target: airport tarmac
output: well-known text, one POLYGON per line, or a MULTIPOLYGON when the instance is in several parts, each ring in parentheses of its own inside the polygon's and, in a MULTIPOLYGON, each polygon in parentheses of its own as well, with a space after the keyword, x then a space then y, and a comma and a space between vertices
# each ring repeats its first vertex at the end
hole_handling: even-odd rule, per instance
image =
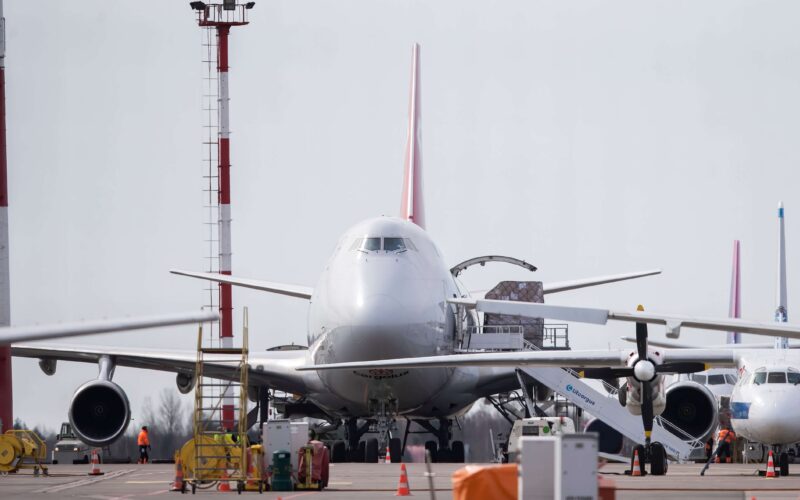
MULTIPOLYGON (((713 466, 704 478, 699 475, 702 465, 671 465, 668 476, 633 478, 621 475, 626 467, 620 464, 608 464, 601 469, 605 476, 614 480, 617 487, 616 499, 664 499, 682 497, 688 499, 798 499, 800 495, 800 473, 783 478, 769 479, 756 476, 758 465, 729 464, 713 466)), ((168 491, 169 482, 173 479, 174 467, 168 464, 141 465, 140 464, 102 465, 104 476, 92 477, 86 475, 90 467, 83 465, 53 465, 50 477, 33 477, 29 472, 0 477, 0 498, 50 499, 55 498, 81 498, 107 500, 157 497, 180 494, 168 491)), ((399 464, 332 464, 329 488, 322 492, 265 492, 260 498, 273 500, 279 497, 283 500, 315 496, 333 500, 380 498, 394 498, 399 476, 399 464)), ((435 494, 437 500, 452 499, 451 473, 461 466, 457 464, 433 464, 435 494)), ((430 498, 424 464, 408 464, 409 482, 413 495, 419 498, 430 498)), ((224 494, 214 491, 198 490, 198 494, 207 496, 224 494)), ((258 495, 247 491, 244 495, 258 495)))

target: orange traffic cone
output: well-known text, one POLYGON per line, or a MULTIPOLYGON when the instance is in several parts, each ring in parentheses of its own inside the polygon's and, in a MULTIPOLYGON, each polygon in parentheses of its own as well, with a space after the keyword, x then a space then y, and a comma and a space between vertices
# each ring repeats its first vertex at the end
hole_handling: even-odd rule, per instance
POLYGON ((773 455, 773 451, 771 449, 769 452, 768 459, 767 468, 765 477, 770 478, 774 478, 776 477, 776 473, 774 465, 773 455))
POLYGON ((634 451, 634 455, 633 464, 631 472, 631 476, 641 476, 641 468, 639 458, 638 449, 634 451))
POLYGON ((387 446, 386 449, 385 462, 383 463, 392 463, 390 452, 390 447, 387 446))
POLYGON ((227 471, 223 471, 223 473, 222 478, 221 478, 217 487, 217 491, 224 492, 228 492, 232 491, 228 480, 228 476, 227 471))
POLYGON ((181 459, 179 455, 176 455, 175 460, 175 477, 173 483, 174 484, 170 487, 170 491, 185 491, 185 487, 183 469, 181 459))
POLYGON ((99 461, 99 457, 97 449, 93 449, 92 452, 91 464, 92 466, 90 471, 87 475, 94 476, 103 475, 104 473, 100 471, 99 461))
POLYGON ((399 482, 395 497, 396 496, 411 496, 406 467, 404 463, 401 466, 401 470, 399 482))

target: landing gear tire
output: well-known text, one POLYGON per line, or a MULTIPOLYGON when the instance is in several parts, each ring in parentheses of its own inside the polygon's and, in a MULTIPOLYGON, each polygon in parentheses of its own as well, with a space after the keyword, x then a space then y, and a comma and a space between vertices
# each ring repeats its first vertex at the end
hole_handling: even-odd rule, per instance
POLYGON ((788 476, 789 472, 789 458, 787 453, 781 453, 779 457, 779 461, 780 475, 782 477, 788 476))
POLYGON ((332 446, 331 455, 331 462, 338 463, 346 461, 346 446, 344 441, 335 441, 332 446))
POLYGON ((666 453, 664 446, 659 442, 655 442, 650 445, 650 471, 652 475, 665 475, 667 472, 668 465, 666 453))
POLYGON ((461 441, 453 441, 451 447, 452 461, 455 463, 465 463, 465 458, 464 443, 461 441))
POLYGON ((371 438, 366 440, 365 451, 365 463, 378 463, 378 456, 379 458, 378 449, 378 440, 375 438, 371 438))
POLYGON ((402 441, 398 438, 391 438, 389 443, 389 447, 391 456, 392 463, 401 463, 403 458, 402 455, 402 441))
POLYGON ((645 464, 645 449, 643 445, 637 445, 634 449, 631 456, 631 463, 630 461, 631 466, 630 470, 633 471, 634 459, 636 455, 636 452, 638 452, 639 466, 640 470, 639 471, 642 476, 646 475, 645 464))
POLYGON ((438 462, 438 446, 436 441, 425 441, 425 449, 430 452, 430 460, 433 464, 438 462))
POLYGON ((356 450, 352 450, 353 456, 351 461, 361 463, 365 462, 366 450, 366 445, 365 441, 360 441, 356 450))

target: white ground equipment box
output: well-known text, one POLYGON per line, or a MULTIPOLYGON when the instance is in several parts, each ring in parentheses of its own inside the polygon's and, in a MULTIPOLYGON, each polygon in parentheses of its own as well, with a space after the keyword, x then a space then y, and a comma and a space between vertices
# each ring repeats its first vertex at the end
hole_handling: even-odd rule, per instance
POLYGON ((262 441, 264 448, 266 464, 272 464, 272 452, 280 450, 287 450, 291 452, 293 470, 297 468, 297 459, 300 448, 308 443, 308 438, 309 424, 306 422, 293 422, 287 419, 278 419, 265 422, 262 426, 262 441))
POLYGON ((595 433, 567 434, 548 437, 524 437, 520 439, 519 500, 540 500, 597 499, 598 493, 597 468, 598 450, 598 439, 595 433))
POLYGON ((534 417, 519 419, 515 421, 509 434, 508 445, 507 449, 508 453, 508 462, 511 463, 517 462, 517 457, 520 447, 520 438, 527 436, 541 436, 545 437, 571 433, 575 433, 575 427, 572 419, 562 416, 560 417, 534 417))

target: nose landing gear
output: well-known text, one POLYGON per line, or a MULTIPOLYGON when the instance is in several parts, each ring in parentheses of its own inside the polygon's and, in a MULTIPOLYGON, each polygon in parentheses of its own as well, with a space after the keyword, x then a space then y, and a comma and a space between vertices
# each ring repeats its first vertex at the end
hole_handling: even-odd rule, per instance
POLYGON ((636 446, 631 456, 631 469, 625 474, 633 474, 635 457, 638 451, 639 464, 639 475, 643 476, 647 474, 646 468, 646 463, 650 463, 650 474, 655 475, 664 475, 667 473, 668 463, 666 451, 662 443, 656 441, 651 443, 648 447, 641 445, 636 446))

